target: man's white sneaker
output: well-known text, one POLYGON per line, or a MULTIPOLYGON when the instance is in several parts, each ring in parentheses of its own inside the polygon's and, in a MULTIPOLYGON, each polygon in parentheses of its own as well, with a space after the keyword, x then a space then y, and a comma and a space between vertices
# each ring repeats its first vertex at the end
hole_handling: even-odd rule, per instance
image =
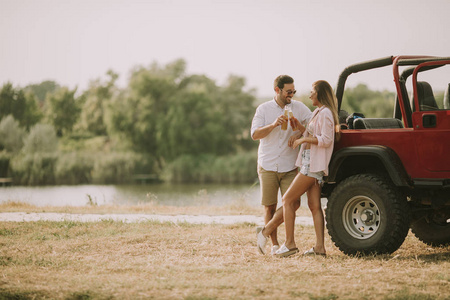
POLYGON ((262 234, 262 231, 264 227, 258 227, 256 228, 257 238, 257 247, 259 251, 261 254, 265 254, 265 247, 267 242, 267 238, 262 234))
POLYGON ((281 247, 279 245, 275 245, 272 247, 271 254, 271 255, 275 255, 277 250, 281 247))

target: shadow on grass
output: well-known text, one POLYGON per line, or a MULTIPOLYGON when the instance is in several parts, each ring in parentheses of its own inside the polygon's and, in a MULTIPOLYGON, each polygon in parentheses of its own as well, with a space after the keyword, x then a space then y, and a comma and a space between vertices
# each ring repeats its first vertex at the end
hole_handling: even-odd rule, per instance
POLYGON ((415 253, 406 253, 378 254, 365 254, 359 253, 352 255, 348 255, 340 253, 344 255, 337 256, 329 255, 328 258, 341 259, 358 259, 366 261, 382 261, 399 260, 404 261, 417 260, 423 263, 433 263, 446 262, 450 260, 450 254, 449 247, 442 246, 433 248, 436 251, 433 253, 419 254, 419 252, 415 253))
MULTIPOLYGON (((48 292, 38 291, 17 291, 4 289, 0 289, 0 300, 19 300, 42 299, 52 299, 55 297, 48 292)), ((112 297, 98 295, 89 291, 85 291, 81 292, 73 292, 63 298, 69 300, 79 300, 100 299, 112 299, 112 297)))
POLYGON ((404 257, 403 259, 407 260, 412 259, 420 260, 426 263, 431 263, 449 261, 450 259, 450 252, 445 252, 447 253, 441 253, 423 254, 413 255, 404 257))
POLYGON ((36 299, 40 299, 51 298, 51 296, 46 293, 39 292, 19 291, 12 291, 4 289, 0 289, 0 299, 11 300, 21 300, 36 299))

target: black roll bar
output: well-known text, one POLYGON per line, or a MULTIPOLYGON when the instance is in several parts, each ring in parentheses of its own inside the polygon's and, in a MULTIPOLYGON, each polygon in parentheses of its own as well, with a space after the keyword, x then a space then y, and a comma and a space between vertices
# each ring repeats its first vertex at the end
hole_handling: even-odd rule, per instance
POLYGON ((338 103, 338 112, 340 109, 346 81, 349 75, 363 71, 382 67, 392 65, 393 61, 393 55, 388 57, 382 58, 364 62, 351 65, 344 69, 341 73, 339 77, 336 89, 336 95, 338 103))

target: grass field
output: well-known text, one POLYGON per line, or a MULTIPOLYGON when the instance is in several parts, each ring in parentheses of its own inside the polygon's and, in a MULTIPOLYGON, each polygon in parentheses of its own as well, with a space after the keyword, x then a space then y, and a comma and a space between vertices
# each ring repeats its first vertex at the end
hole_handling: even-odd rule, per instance
MULTIPOLYGON (((0 299, 336 299, 450 299, 450 247, 432 248, 422 243, 410 233, 401 248, 391 255, 351 257, 345 255, 332 245, 330 238, 326 235, 327 257, 306 257, 299 255, 283 259, 260 255, 256 251, 255 236, 255 224, 245 223, 233 225, 202 225, 149 222, 139 223, 127 223, 108 221, 86 223, 66 221, 62 222, 0 222, 0 299)), ((310 248, 314 242, 314 229, 310 226, 296 226, 297 245, 302 251, 310 248)), ((280 240, 283 240, 284 226, 279 229, 280 240)))

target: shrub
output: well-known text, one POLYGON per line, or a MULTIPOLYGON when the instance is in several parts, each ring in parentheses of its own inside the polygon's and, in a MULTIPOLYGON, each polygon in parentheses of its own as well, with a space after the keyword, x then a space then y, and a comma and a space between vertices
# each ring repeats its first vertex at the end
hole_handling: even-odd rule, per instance
POLYGON ((23 144, 23 139, 25 135, 25 130, 21 128, 18 121, 16 121, 12 115, 8 115, 1 120, 0 125, 0 149, 4 149, 9 152, 17 152, 22 148, 23 144))
POLYGON ((256 168, 257 170, 257 156, 255 150, 250 152, 244 152, 240 153, 230 156, 225 156, 217 158, 214 163, 211 169, 216 173, 216 182, 231 183, 241 183, 254 182, 257 177, 256 168))
MULTIPOLYGON (((12 158, 10 170, 15 184, 24 185, 66 184, 88 184, 92 183, 103 184, 111 184, 132 183, 134 179, 132 175, 139 174, 155 174, 153 167, 154 161, 149 157, 144 155, 131 152, 127 153, 102 153, 80 152, 58 153, 43 153, 21 154, 12 158)), ((0 155, 0 167, 3 160, 2 155, 0 155)), ((10 156, 5 155, 5 160, 10 156)))
POLYGON ((197 156, 187 155, 180 156, 166 167, 163 173, 163 178, 167 181, 175 183, 235 183, 254 182, 257 177, 256 171, 257 161, 256 152, 253 151, 226 156, 202 155, 197 156))
POLYGON ((92 153, 87 153, 72 152, 68 153, 60 153, 58 161, 55 172, 55 178, 57 184, 87 184, 92 182, 92 176, 91 174, 94 167, 94 159, 92 153))
POLYGON ((55 153, 32 153, 14 157, 11 162, 12 162, 11 171, 13 179, 16 184, 31 185, 36 185, 55 184, 55 169, 58 159, 58 155, 55 153))
POLYGON ((47 152, 53 152, 57 151, 58 140, 55 129, 51 125, 45 124, 36 124, 30 131, 29 135, 25 138, 24 143, 23 151, 26 153, 47 152))
POLYGON ((130 152, 124 153, 110 153, 106 155, 97 155, 95 159, 92 174, 92 179, 93 183, 113 183, 117 184, 124 183, 129 183, 133 182, 133 175, 137 173, 152 172, 152 168, 151 167, 152 163, 151 159, 141 154, 130 152))
POLYGON ((9 166, 11 157, 11 155, 5 152, 0 152, 0 177, 5 178, 3 177, 8 177, 9 166))

